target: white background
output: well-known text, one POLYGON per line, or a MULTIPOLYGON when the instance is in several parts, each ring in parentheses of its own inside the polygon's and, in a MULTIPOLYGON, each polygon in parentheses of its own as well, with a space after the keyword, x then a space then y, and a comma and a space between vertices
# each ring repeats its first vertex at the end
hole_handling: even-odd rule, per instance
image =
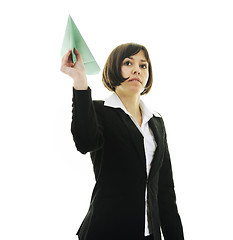
MULTIPOLYGON (((77 240, 76 232, 87 211, 94 181, 91 162, 88 154, 84 156, 76 151, 70 131, 72 88, 72 79, 60 72, 60 52, 68 16, 71 15, 96 59, 102 69, 111 50, 121 43, 134 42, 145 45, 150 53, 154 74, 153 90, 143 100, 163 116, 167 130, 168 140, 172 161, 179 211, 182 218, 186 240, 206 240, 233 239, 232 229, 232 164, 233 156, 232 152, 233 120, 232 108, 233 52, 233 35, 232 31, 233 13, 232 0, 176 0, 151 1, 125 0, 109 1, 105 0, 61 1, 51 1, 47 0, 33 1, 22 0, 0 3, 0 31, 1 35, 0 54, 0 161, 0 239, 5 240, 23 239, 28 240, 77 240)), ((105 99, 110 93, 102 87, 101 74, 88 78, 95 99, 105 99)))

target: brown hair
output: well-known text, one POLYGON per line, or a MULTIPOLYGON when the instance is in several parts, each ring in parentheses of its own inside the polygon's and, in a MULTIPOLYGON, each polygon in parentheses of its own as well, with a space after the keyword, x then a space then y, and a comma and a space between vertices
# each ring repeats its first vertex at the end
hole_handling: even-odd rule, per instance
POLYGON ((141 50, 143 50, 145 55, 145 57, 148 63, 148 67, 149 77, 146 85, 144 90, 141 94, 141 95, 146 94, 149 92, 152 86, 153 81, 152 68, 151 63, 147 49, 142 45, 134 43, 128 43, 117 46, 112 52, 111 52, 105 64, 102 75, 102 80, 104 85, 107 89, 111 91, 115 91, 115 88, 118 86, 128 78, 123 78, 121 74, 121 66, 124 59, 128 57, 132 56, 136 54, 141 50))

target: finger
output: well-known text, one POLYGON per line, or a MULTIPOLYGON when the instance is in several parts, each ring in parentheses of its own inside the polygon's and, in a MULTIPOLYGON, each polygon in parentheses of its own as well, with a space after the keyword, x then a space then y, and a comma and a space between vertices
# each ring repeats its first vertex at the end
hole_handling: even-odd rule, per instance
POLYGON ((74 51, 75 55, 79 55, 81 53, 76 49, 78 48, 74 48, 74 51))
POLYGON ((71 68, 66 65, 62 65, 60 68, 60 71, 68 75, 72 76, 72 69, 74 68, 71 68))
POLYGON ((72 50, 68 58, 68 62, 69 66, 73 66, 74 65, 73 62, 73 57, 72 50))
POLYGON ((64 66, 73 68, 74 66, 74 64, 72 60, 72 54, 70 49, 63 57, 61 66, 64 66))
POLYGON ((76 56, 77 61, 82 59, 80 52, 75 48, 74 47, 74 52, 76 56))
POLYGON ((70 50, 63 56, 62 61, 62 65, 67 64, 69 62, 69 58, 71 54, 71 50, 70 50))
POLYGON ((74 67, 74 68, 78 66, 80 67, 84 67, 84 63, 80 52, 79 52, 75 47, 74 52, 76 56, 77 61, 75 62, 74 67))

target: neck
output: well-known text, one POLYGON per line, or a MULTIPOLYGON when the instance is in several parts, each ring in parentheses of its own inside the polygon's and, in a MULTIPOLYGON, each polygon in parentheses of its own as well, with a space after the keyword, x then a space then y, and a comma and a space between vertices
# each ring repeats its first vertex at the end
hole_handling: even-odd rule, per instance
POLYGON ((142 121, 142 117, 140 107, 140 95, 126 95, 120 94, 116 92, 116 93, 125 107, 128 112, 133 116, 140 126, 141 126, 142 121))

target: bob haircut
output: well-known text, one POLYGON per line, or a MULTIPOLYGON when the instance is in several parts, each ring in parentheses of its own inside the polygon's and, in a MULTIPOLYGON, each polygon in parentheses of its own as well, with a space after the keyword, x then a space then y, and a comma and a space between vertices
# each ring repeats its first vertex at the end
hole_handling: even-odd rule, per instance
POLYGON ((112 52, 111 52, 105 64, 102 75, 102 80, 104 85, 107 89, 111 91, 115 91, 115 88, 120 85, 122 85, 120 84, 129 78, 123 78, 121 74, 121 68, 123 60, 128 57, 132 56, 136 54, 141 50, 143 50, 146 59, 148 63, 148 69, 149 75, 147 83, 144 90, 141 94, 141 95, 146 94, 149 92, 152 86, 153 81, 152 68, 151 63, 147 49, 142 45, 134 43, 128 43, 117 46, 112 52))

